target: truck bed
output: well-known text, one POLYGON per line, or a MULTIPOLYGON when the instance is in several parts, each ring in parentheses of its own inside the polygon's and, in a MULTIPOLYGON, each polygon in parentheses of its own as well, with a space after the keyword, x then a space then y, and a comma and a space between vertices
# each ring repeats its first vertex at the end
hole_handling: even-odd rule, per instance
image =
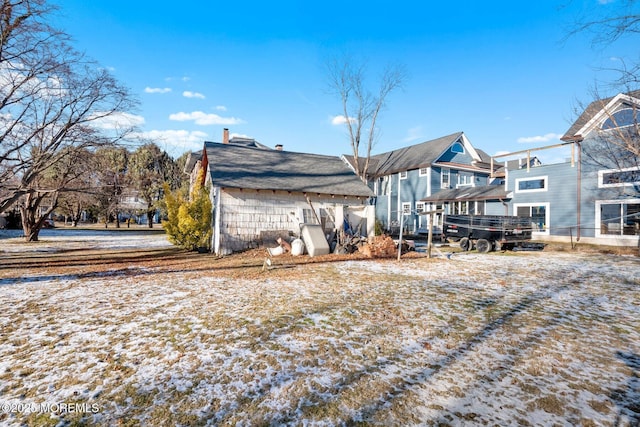
POLYGON ((462 238, 475 239, 484 239, 490 242, 507 243, 513 243, 531 240, 532 232, 532 225, 531 218, 527 217, 482 215, 445 215, 443 221, 444 237, 454 240, 458 240, 462 238))

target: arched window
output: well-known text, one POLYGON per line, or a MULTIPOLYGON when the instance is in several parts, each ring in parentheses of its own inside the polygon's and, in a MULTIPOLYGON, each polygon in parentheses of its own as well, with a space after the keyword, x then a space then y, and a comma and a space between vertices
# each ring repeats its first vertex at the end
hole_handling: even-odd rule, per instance
POLYGON ((458 142, 457 142, 453 144, 450 149, 452 153, 459 153, 464 154, 464 148, 462 144, 458 142))
POLYGON ((634 124, 638 123, 638 114, 636 108, 624 108, 614 113, 603 122, 601 129, 605 130, 612 129, 634 125, 634 124))

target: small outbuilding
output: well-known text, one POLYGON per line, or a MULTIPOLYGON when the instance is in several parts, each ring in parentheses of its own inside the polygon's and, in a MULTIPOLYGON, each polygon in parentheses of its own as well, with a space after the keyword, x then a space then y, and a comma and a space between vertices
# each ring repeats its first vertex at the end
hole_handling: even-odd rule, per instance
POLYGON ((375 209, 371 203, 373 194, 369 187, 362 182, 348 165, 339 157, 284 151, 282 145, 273 150, 257 143, 251 144, 244 140, 240 143, 229 140, 226 128, 223 143, 205 142, 202 152, 193 155, 193 159, 187 161, 187 172, 196 177, 200 168, 205 170, 204 181, 211 186, 210 195, 212 202, 212 251, 219 255, 223 255, 271 244, 275 238, 284 234, 299 236, 302 224, 319 224, 327 236, 340 231, 346 224, 361 236, 374 235, 375 209))

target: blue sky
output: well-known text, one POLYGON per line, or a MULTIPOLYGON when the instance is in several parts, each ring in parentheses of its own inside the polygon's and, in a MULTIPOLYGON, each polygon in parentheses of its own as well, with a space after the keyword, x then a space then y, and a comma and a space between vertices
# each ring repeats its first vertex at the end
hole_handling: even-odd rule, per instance
POLYGON ((58 26, 74 38, 76 47, 113 71, 114 75, 142 102, 135 114, 143 132, 175 157, 188 150, 200 150, 204 140, 220 141, 225 127, 233 134, 251 137, 268 146, 283 143, 285 150, 333 155, 351 152, 345 127, 332 124, 332 119, 341 113, 340 101, 328 92, 324 67, 328 59, 346 52, 367 61, 369 83, 374 90, 380 70, 389 63, 403 64, 409 74, 403 89, 391 93, 379 122, 380 135, 373 150, 376 154, 463 130, 474 146, 492 154, 555 144, 576 117, 574 110, 579 102, 590 103, 594 84, 612 79, 612 73, 601 70, 619 67, 619 58, 638 60, 637 44, 627 37, 611 45, 592 47, 592 34, 582 34, 564 40, 576 20, 616 9, 622 0, 497 1, 493 2, 347 1, 190 1, 175 2, 138 0, 59 0, 58 26))

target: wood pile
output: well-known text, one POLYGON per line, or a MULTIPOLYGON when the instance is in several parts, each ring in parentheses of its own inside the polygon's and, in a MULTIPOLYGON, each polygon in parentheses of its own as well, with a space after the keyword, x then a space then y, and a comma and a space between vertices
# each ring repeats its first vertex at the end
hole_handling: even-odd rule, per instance
POLYGON ((380 236, 375 236, 369 239, 368 243, 361 246, 358 249, 362 254, 370 258, 391 258, 397 255, 397 247, 393 239, 389 236, 382 235, 380 236))

